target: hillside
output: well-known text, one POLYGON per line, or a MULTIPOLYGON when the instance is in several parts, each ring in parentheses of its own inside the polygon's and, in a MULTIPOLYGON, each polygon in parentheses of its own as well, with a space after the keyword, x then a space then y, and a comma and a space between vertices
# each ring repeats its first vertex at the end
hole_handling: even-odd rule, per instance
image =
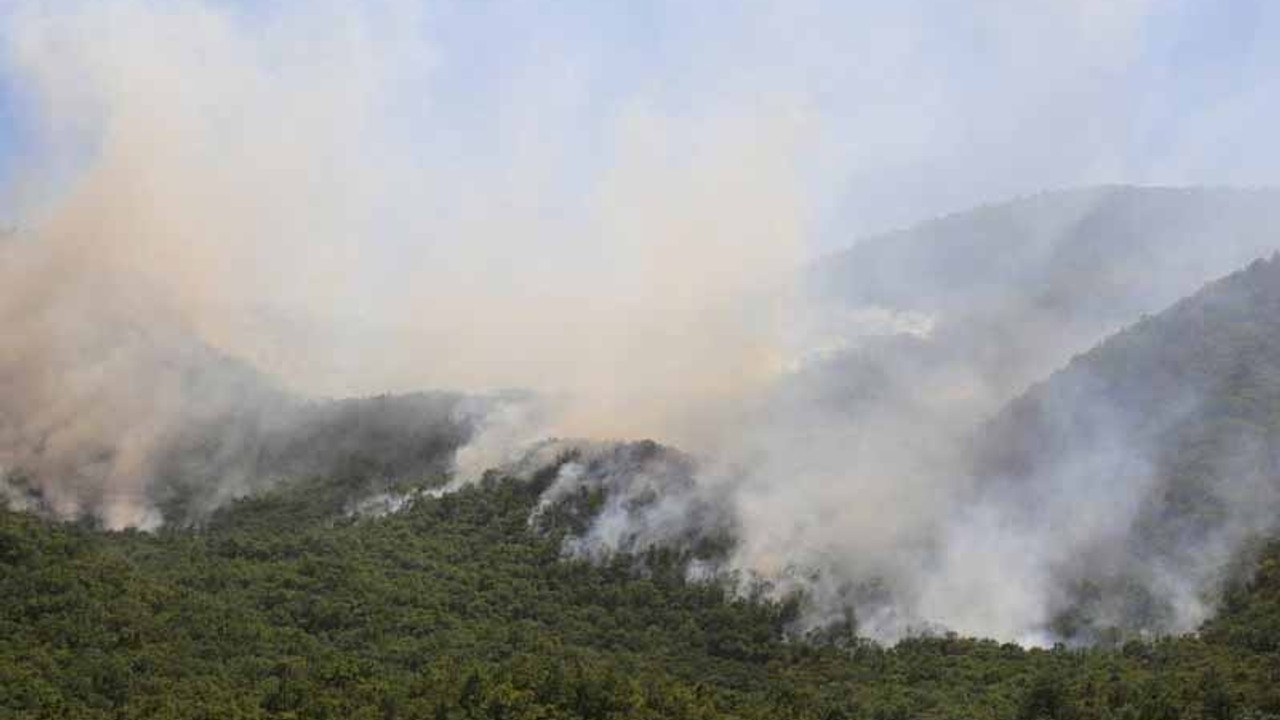
MULTIPOLYGON (((1280 426, 1280 259, 1259 261, 1117 334, 1033 388, 992 419, 983 435, 975 503, 998 501, 1048 526, 1070 564, 1056 566, 1063 598, 1057 631, 1076 642, 1040 649, 946 633, 909 638, 889 647, 856 637, 857 618, 805 631, 805 595, 778 596, 723 580, 690 580, 688 562, 726 549, 663 542, 589 560, 565 555, 619 482, 635 482, 628 503, 660 499, 642 477, 654 467, 690 483, 690 460, 652 443, 589 446, 549 443, 554 462, 489 473, 482 482, 449 494, 418 493, 394 514, 353 514, 353 500, 379 490, 388 467, 371 458, 325 476, 288 480, 216 510, 198 527, 168 526, 154 533, 110 532, 6 511, 0 518, 0 716, 20 718, 351 718, 1113 718, 1264 718, 1280 716, 1280 545, 1266 540, 1277 512, 1276 442, 1280 426), (1150 577, 1177 566, 1199 582, 1216 612, 1198 634, 1148 635, 1170 611, 1150 577), (1078 546, 1069 524, 1099 522, 1080 512, 1117 505, 1108 487, 1137 490, 1131 523, 1091 537, 1115 544, 1078 546), (583 477, 564 487, 564 463, 577 453, 583 477), (631 467, 637 478, 592 476, 631 467)), ((399 400, 338 404, 310 436, 313 450, 344 447, 330 428, 380 428, 348 419, 385 404, 395 419, 399 400)), ((393 442, 374 454, 395 465, 400 445, 393 442)), ((416 486, 429 489, 444 478, 422 477, 416 486)))
POLYGON ((1165 718, 1265 717, 1280 710, 1274 654, 1275 578, 1270 571, 1240 594, 1204 641, 1190 637, 1088 650, 1035 650, 951 636, 916 639, 883 649, 832 629, 801 642, 789 635, 795 604, 734 598, 718 585, 686 582, 678 554, 657 551, 600 565, 562 560, 560 529, 531 532, 527 519, 547 481, 515 482, 492 478, 479 486, 439 498, 422 498, 402 513, 376 518, 343 518, 341 487, 305 481, 220 510, 206 530, 106 533, 8 512, 0 513, 0 716, 18 718, 635 718, 1165 718))
POLYGON ((908 228, 858 240, 850 248, 822 259, 813 269, 822 293, 839 297, 851 305, 870 304, 931 312, 995 305, 1032 305, 1043 311, 1126 319, 1167 306, 1193 288, 1276 248, 1274 229, 1280 221, 1280 190, 1190 187, 1097 186, 1043 193, 984 206, 923 222, 908 228))
MULTIPOLYGON (((846 605, 843 619, 814 626, 812 585, 781 593, 766 577, 692 572, 693 563, 730 556, 742 530, 725 497, 702 491, 696 459, 654 443, 546 441, 526 459, 451 493, 437 492, 490 400, 443 393, 309 402, 267 388, 237 365, 204 357, 177 376, 232 389, 212 411, 190 415, 163 436, 150 490, 170 522, 152 532, 106 531, 96 519, 63 522, 9 509, 0 517, 0 718, 1005 718, 1207 718, 1280 718, 1280 545, 1273 539, 1280 513, 1280 258, 1258 261, 1106 339, 974 426, 966 472, 976 482, 947 503, 951 524, 938 528, 914 577, 946 586, 931 598, 965 602, 948 570, 1009 561, 1011 569, 980 567, 983 597, 1016 596, 1022 583, 1047 577, 1050 647, 1027 647, 937 630, 883 646, 858 635, 869 606, 846 605), (994 538, 1002 554, 967 556, 994 538)), ((940 410, 925 379, 954 359, 945 333, 884 337, 795 376, 773 409, 810 419, 846 416, 863 428, 894 408, 893 423, 928 439, 919 422, 940 410)), ((6 479, 12 506, 41 510, 42 491, 16 474, 6 479)), ((834 424, 829 442, 846 443, 845 426, 834 424)))
POLYGON ((271 487, 285 478, 367 476, 362 492, 443 476, 452 466, 454 451, 470 438, 476 422, 499 397, 440 392, 343 399, 308 398, 281 388, 275 379, 188 336, 154 332, 135 325, 99 327, 91 337, 109 350, 85 349, 112 358, 89 368, 59 364, 37 348, 15 344, 0 376, 0 502, 64 519, 95 518, 109 527, 198 524, 224 502, 271 487), (37 383, 21 368, 44 364, 37 383))
POLYGON ((982 494, 1000 496, 1005 507, 1043 521, 1061 523, 1063 515, 1094 528, 1085 540, 1064 529, 1064 551, 1058 571, 1063 593, 1076 597, 1064 620, 1070 628, 1096 631, 1100 625, 1158 629, 1179 613, 1204 616, 1216 602, 1216 591, 1230 575, 1232 564, 1255 552, 1257 543, 1277 528, 1280 515, 1280 256, 1273 256, 1217 281, 1165 311, 1117 333, 1011 403, 982 431, 976 469, 982 494))
POLYGON ((952 365, 963 361, 978 380, 1005 401, 1058 367, 1070 354, 1088 347, 1146 313, 1156 313, 1207 282, 1280 249, 1280 191, 1193 187, 1180 188, 1101 186, 1044 193, 965 211, 855 242, 849 249, 821 259, 810 270, 814 300, 838 318, 859 308, 874 307, 929 320, 933 355, 944 354, 952 365))

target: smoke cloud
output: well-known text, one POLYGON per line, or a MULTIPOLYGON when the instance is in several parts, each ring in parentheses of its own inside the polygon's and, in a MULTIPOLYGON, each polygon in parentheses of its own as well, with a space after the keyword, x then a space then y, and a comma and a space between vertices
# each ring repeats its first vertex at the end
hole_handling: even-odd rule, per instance
MULTIPOLYGON (((1087 398, 1104 444, 1082 443, 1052 464, 997 479, 974 465, 974 437, 1008 400, 1108 334, 1273 248, 1274 194, 1109 188, 1037 196, 865 240, 844 255, 813 259, 858 234, 1032 190, 1093 182, 1270 182, 1261 164, 1181 149, 1242 128, 1269 137, 1267 96, 1242 87, 1225 115, 1188 113, 1158 151, 1132 140, 1128 116, 1156 126, 1177 108, 1129 100, 1134 81, 1160 86, 1148 60, 1174 43, 1162 36, 1148 42, 1149 2, 1077 3, 1032 14, 1001 3, 979 13, 827 7, 656 10, 622 18, 556 16, 549 24, 453 4, 108 0, 13 4, 0 12, 0 78, 29 121, 21 168, 2 176, 13 231, 0 236, 0 461, 2 498, 64 518, 92 515, 111 528, 194 521, 221 504, 285 478, 344 471, 380 477, 362 508, 399 508, 397 478, 429 479, 454 489, 496 467, 521 476, 552 474, 533 526, 583 492, 607 491, 605 503, 565 548, 588 557, 673 543, 697 546, 691 575, 744 577, 808 597, 807 628, 857 615, 860 630, 885 640, 933 627, 1042 642, 1076 601, 1077 559, 1175 599, 1153 629, 1188 629, 1207 612, 1212 571, 1264 524, 1252 514, 1182 558, 1105 555, 1143 520, 1156 462, 1117 399, 1100 390, 1087 398), (325 399, 425 390, 447 393, 347 401, 325 399), (608 441, 647 437, 676 450, 608 441)), ((1270 491, 1253 474, 1226 493, 1239 508, 1270 491)), ((1095 625, 1128 621, 1104 596, 1091 608, 1095 625)))
MULTIPOLYGON (((676 116, 638 96, 619 104, 600 131, 599 156, 573 194, 547 183, 568 153, 540 146, 572 139, 539 134, 539 106, 513 108, 511 124, 492 139, 515 146, 494 161, 459 167, 430 146, 431 78, 431 53, 418 29, 430 19, 411 3, 386 3, 358 12, 336 4, 265 9, 265 16, 207 3, 110 2, 53 9, 34 3, 12 13, 6 47, 50 134, 47 176, 30 167, 30 203, 17 238, 5 244, 3 315, 11 337, 5 361, 12 435, 6 466, 31 469, 60 515, 74 515, 88 486, 104 489, 122 508, 105 512, 109 526, 149 523, 144 498, 158 439, 212 403, 258 403, 219 386, 192 388, 183 384, 200 347, 244 360, 299 394, 327 396, 445 387, 474 392, 526 387, 547 395, 558 431, 607 436, 658 434, 692 440, 725 405, 768 378, 782 362, 778 341, 787 267, 798 267, 805 212, 792 159, 805 133, 803 113, 787 104, 727 100, 700 113, 676 116), (68 163, 76 170, 58 185, 54 170, 68 163), (406 85, 428 91, 421 99, 404 97, 406 85)), ((465 468, 496 451, 479 444, 459 459, 465 468)), ((484 426, 509 435, 511 420, 498 417, 484 426)))

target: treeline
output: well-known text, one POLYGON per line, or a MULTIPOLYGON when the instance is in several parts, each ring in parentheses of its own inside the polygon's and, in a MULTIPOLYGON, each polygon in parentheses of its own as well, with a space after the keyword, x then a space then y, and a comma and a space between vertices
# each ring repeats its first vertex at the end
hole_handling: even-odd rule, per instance
POLYGON ((55 524, 24 514, 0 512, 0 718, 1136 718, 1280 718, 1280 547, 1268 548, 1255 581, 1231 589, 1223 614, 1198 636, 1127 642, 1112 647, 1035 649, 953 636, 911 639, 889 649, 858 639, 852 626, 796 637, 803 597, 780 602, 737 596, 714 584, 685 582, 680 552, 660 549, 598 565, 562 559, 563 529, 531 530, 527 520, 542 488, 538 484, 491 478, 480 486, 438 498, 422 498, 402 512, 375 519, 343 516, 344 486, 329 480, 298 483, 224 508, 203 530, 104 533, 86 524, 55 524))

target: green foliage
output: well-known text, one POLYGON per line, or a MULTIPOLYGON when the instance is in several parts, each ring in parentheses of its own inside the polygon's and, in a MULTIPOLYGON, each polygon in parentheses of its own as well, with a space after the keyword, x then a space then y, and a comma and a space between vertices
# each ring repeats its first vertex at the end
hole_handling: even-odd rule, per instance
MULTIPOLYGON (((1154 639, 1093 627, 1098 645, 1041 649, 951 635, 910 638, 889 649, 856 637, 856 619, 804 634, 796 624, 804 598, 743 597, 716 583, 686 581, 688 559, 726 553, 729 541, 713 533, 687 549, 660 547, 594 564, 562 557, 565 533, 581 532, 604 498, 589 489, 529 521, 549 476, 522 483, 492 475, 477 486, 439 497, 421 495, 401 512, 379 517, 352 515, 353 502, 372 494, 410 489, 386 477, 421 477, 467 434, 452 424, 444 442, 419 453, 419 438, 439 434, 434 424, 404 433, 364 416, 388 411, 382 401, 328 407, 306 431, 271 445, 256 467, 286 468, 289 477, 309 477, 233 503, 192 527, 172 526, 155 533, 105 533, 83 524, 53 524, 27 514, 0 512, 0 718, 429 718, 433 720, 601 718, 776 719, 1260 720, 1280 717, 1280 543, 1253 545, 1242 579, 1228 588, 1220 613, 1197 635, 1154 639)), ((1045 389, 1036 390, 996 422, 1009 425, 990 462, 1018 470, 1059 450, 1065 436, 1038 411, 1050 391, 1061 397, 1104 392, 1132 412, 1138 434, 1156 444, 1164 483, 1146 540, 1159 546, 1162 526, 1191 537, 1223 520, 1213 492, 1225 457, 1271 459, 1251 464, 1261 479, 1274 478, 1280 404, 1280 262, 1272 260, 1110 340, 1045 389), (1199 411, 1161 417, 1168 398, 1191 394, 1199 411)), ((1089 603, 1124 584, 1124 578, 1083 578, 1071 592, 1082 602, 1061 615, 1057 628, 1067 636, 1092 622, 1089 603)), ((1129 605, 1134 617, 1157 614, 1156 600, 1137 596, 1129 605)), ((1065 403, 1066 428, 1096 427, 1065 403)))
POLYGON ((394 516, 359 519, 325 513, 342 494, 326 480, 301 483, 226 507, 204 529, 109 533, 14 513, 0 516, 0 717, 27 718, 1097 718, 1245 718, 1280 712, 1280 662, 1266 629, 1280 626, 1277 549, 1268 550, 1256 581, 1233 589, 1224 613, 1203 635, 1089 650, 1036 650, 951 635, 911 639, 889 649, 861 640, 803 642, 792 639, 797 603, 740 598, 717 585, 684 581, 681 559, 668 550, 596 565, 561 558, 562 529, 531 529, 527 522, 539 490, 533 485, 491 478, 480 486, 440 498, 424 498, 394 516))

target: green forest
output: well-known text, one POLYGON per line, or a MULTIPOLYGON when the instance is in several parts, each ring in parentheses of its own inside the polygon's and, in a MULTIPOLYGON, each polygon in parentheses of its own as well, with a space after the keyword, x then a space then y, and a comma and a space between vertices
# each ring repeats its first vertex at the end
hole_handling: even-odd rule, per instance
POLYGON ((1129 0, 988 1, 0 0, 0 720, 1280 720, 1280 3, 1129 0))
MULTIPOLYGON (((920 718, 1207 720, 1280 718, 1280 543, 1260 534, 1246 544, 1213 618, 1193 633, 1164 637, 1135 626, 1090 633, 1043 649, 937 632, 882 646, 859 635, 856 611, 843 623, 801 632, 807 598, 729 581, 688 579, 688 561, 724 547, 659 545, 594 562, 564 556, 565 538, 582 532, 603 491, 585 489, 530 521, 555 472, 517 479, 492 471, 483 481, 448 494, 420 493, 398 512, 374 516, 351 513, 354 502, 380 492, 414 490, 424 482, 387 486, 385 453, 348 457, 329 474, 300 477, 225 505, 197 523, 166 525, 155 531, 104 531, 94 520, 58 523, 27 513, 0 510, 0 718, 511 718, 785 718, 902 720, 920 718)), ((1161 531, 1210 532, 1224 521, 1214 490, 1230 480, 1219 461, 1231 438, 1248 438, 1255 475, 1274 483, 1280 419, 1280 259, 1257 263, 1111 338, 1014 402, 987 427, 985 462, 1016 477, 1093 436, 1062 434, 1063 426, 1090 426, 1088 397, 1099 388, 1131 409, 1143 440, 1156 443, 1164 480, 1143 520, 1158 545, 1161 531), (1198 402, 1162 420, 1162 399, 1189 386, 1198 402)))
POLYGON ((0 716, 15 718, 1214 718, 1280 718, 1280 545, 1266 549, 1256 578, 1231 589, 1221 614, 1197 635, 1083 648, 1034 649, 951 635, 914 638, 886 648, 857 638, 852 626, 798 639, 790 632, 801 598, 782 603, 731 594, 716 584, 686 582, 681 555, 670 549, 598 564, 560 559, 562 529, 529 530, 528 517, 540 489, 536 483, 490 478, 478 486, 438 498, 423 498, 402 512, 377 518, 339 518, 354 481, 307 481, 237 503, 219 512, 204 530, 105 533, 83 524, 54 524, 13 512, 0 513, 0 716))

